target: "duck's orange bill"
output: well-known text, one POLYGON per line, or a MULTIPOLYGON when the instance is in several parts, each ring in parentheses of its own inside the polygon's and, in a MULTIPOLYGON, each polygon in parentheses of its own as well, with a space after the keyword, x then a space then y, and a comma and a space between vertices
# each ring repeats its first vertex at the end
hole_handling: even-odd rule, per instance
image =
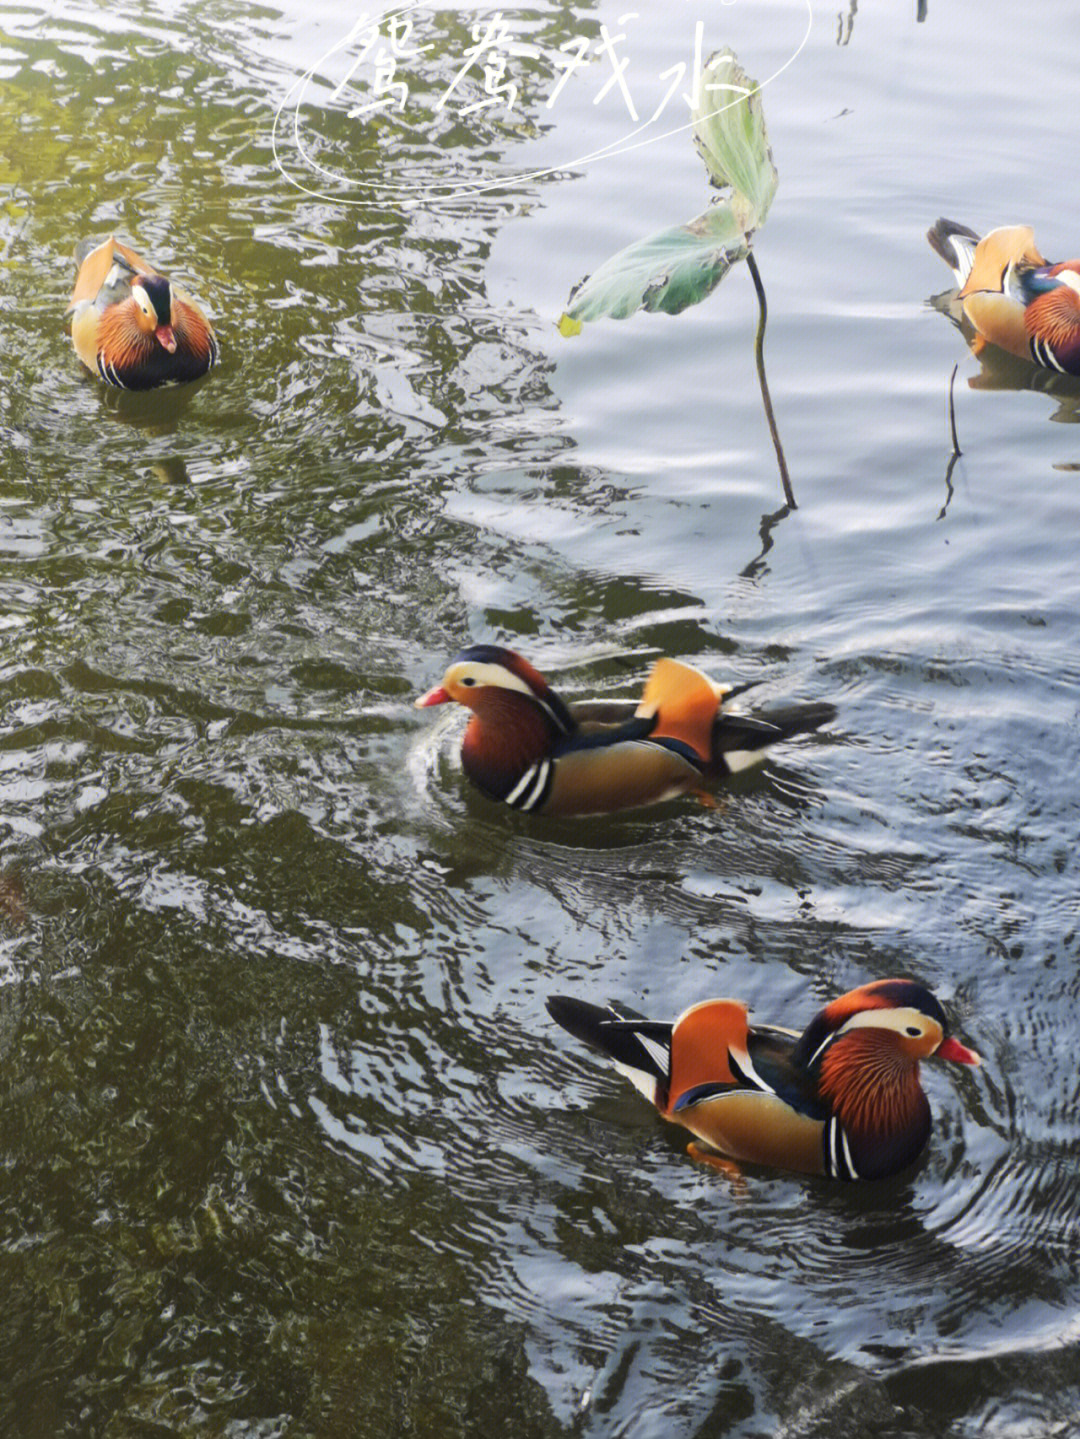
POLYGON ((450 702, 450 696, 442 686, 437 686, 416 699, 414 703, 415 707, 422 708, 450 702))
POLYGON ((953 1037, 949 1035, 939 1046, 935 1052, 935 1057, 959 1063, 977 1066, 981 1065, 980 1055, 963 1045, 953 1037))

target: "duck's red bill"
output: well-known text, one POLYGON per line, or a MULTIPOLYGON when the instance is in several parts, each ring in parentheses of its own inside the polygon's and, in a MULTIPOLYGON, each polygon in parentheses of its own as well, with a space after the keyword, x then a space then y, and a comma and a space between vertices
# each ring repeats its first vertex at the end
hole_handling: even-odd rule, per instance
POLYGON ((959 1063, 977 1066, 981 1064, 980 1056, 974 1051, 963 1045, 953 1037, 949 1036, 943 1041, 935 1052, 936 1057, 959 1063))
POLYGON ((450 702, 450 696, 442 686, 437 686, 415 700, 415 707, 422 708, 450 702))
POLYGON ((175 353, 177 346, 177 340, 173 329, 171 325, 159 325, 155 330, 155 337, 165 350, 169 353, 175 353))

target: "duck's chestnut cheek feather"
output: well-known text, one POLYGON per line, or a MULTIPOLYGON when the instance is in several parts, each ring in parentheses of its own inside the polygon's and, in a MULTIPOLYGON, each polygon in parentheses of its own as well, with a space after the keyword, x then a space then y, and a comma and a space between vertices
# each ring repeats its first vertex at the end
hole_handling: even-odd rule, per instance
POLYGON ((963 1045, 953 1037, 949 1035, 939 1046, 935 1052, 935 1057, 959 1063, 976 1066, 981 1064, 980 1056, 974 1051, 963 1045))
POLYGON ((450 702, 451 697, 443 686, 436 686, 415 700, 415 707, 420 708, 428 707, 450 702))

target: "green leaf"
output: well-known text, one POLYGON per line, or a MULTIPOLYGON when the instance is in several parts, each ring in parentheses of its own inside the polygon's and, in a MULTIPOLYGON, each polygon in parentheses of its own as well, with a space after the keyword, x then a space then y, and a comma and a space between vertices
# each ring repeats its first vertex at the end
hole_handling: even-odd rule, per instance
POLYGON ((755 82, 748 78, 730 49, 714 54, 703 69, 698 100, 692 114, 694 142, 704 160, 713 185, 731 191, 690 223, 660 232, 620 250, 573 290, 559 327, 563 335, 579 334, 583 323, 604 316, 621 320, 641 309, 675 314, 710 295, 733 264, 747 256, 751 236, 764 222, 779 182, 766 132, 760 93, 755 82))
POLYGON ((735 262, 745 257, 748 248, 741 217, 731 200, 720 200, 689 223, 663 231, 636 242, 611 257, 572 291, 567 309, 559 324, 563 335, 580 333, 581 323, 605 316, 622 320, 640 309, 675 314, 707 297, 735 262))
POLYGON ((715 186, 733 188, 732 203, 744 224, 747 237, 764 222, 777 187, 778 177, 767 136, 761 98, 756 82, 748 78, 730 49, 714 54, 703 69, 698 101, 692 113, 694 140, 715 186))

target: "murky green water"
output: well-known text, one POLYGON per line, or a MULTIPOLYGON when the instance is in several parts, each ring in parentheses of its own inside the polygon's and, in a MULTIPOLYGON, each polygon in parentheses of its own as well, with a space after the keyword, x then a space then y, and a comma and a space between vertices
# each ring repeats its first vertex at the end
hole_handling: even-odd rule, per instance
MULTIPOLYGON (((22 882, 0 918, 0 1433, 15 1435, 275 1435, 994 1436, 1072 1435, 1078 1410, 1077 1110, 1080 674, 1076 388, 1007 362, 980 366, 929 300, 949 279, 922 234, 940 213, 979 227, 1028 219, 1054 259, 1080 251, 1069 187, 1079 38, 1067 0, 1045 0, 1036 26, 1004 3, 816 9, 808 41, 764 95, 781 187, 755 251, 770 293, 769 376, 799 508, 786 510, 753 370, 755 302, 745 269, 681 317, 641 316, 563 341, 554 327, 572 285, 620 246, 704 209, 705 174, 685 134, 589 164, 575 162, 629 128, 617 89, 596 106, 600 61, 548 107, 560 44, 625 14, 615 6, 505 9, 531 46, 514 115, 436 111, 429 87, 451 81, 479 10, 418 13, 417 109, 367 126, 332 98, 357 10, 348 5, 96 4, 0 5, 0 347, 0 872, 22 882), (740 1187, 687 1161, 679 1137, 546 1017, 547 994, 615 995, 663 1015, 714 992, 743 995, 762 1018, 800 1025, 827 995, 896 971, 917 975, 946 999, 985 1068, 925 1074, 937 1132, 915 1172, 865 1189, 755 1172, 740 1187), (838 725, 787 750, 712 812, 690 803, 583 827, 506 816, 466 790, 454 759, 459 728, 410 708, 463 642, 513 642, 570 692, 631 692, 658 651, 781 696, 832 698, 838 725), (117 399, 80 370, 62 327, 75 240, 114 228, 185 279, 215 314, 224 362, 195 393, 117 399), (432 188, 545 169, 541 179, 441 201, 432 188), (946 381, 957 360, 956 419, 963 455, 947 479, 946 381), (308 70, 299 139, 332 182, 302 161, 285 100, 308 70)), ((623 26, 640 108, 655 104, 659 73, 691 55, 696 18, 759 78, 780 70, 804 40, 808 8, 787 0, 651 8, 623 26)))

